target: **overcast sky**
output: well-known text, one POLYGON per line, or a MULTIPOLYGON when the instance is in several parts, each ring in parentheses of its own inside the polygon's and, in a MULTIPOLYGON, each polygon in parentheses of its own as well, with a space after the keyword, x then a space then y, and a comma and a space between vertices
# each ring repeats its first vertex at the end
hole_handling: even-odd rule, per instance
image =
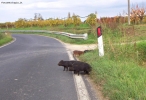
MULTIPOLYGON (((106 17, 115 16, 120 14, 125 15, 127 12, 128 6, 127 8, 128 2, 128 0, 0 0, 0 23, 7 22, 14 22, 20 18, 24 18, 29 19, 34 18, 34 14, 36 13, 40 13, 44 19, 53 18, 63 18, 68 16, 68 13, 69 11, 72 17, 73 12, 74 13, 82 17, 84 17, 92 13, 95 13, 97 10, 98 18, 102 17, 106 17), (9 3, 10 2, 12 3, 9 3), (124 12, 126 13, 123 13, 124 12)), ((130 0, 131 4, 131 6, 134 5, 138 4, 141 6, 145 6, 146 8, 146 0, 130 0)))

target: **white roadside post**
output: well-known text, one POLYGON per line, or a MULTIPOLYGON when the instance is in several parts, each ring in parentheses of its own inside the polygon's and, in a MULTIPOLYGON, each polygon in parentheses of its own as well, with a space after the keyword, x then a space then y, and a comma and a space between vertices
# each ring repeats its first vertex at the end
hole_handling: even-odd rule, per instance
POLYGON ((88 38, 88 34, 87 33, 83 34, 84 38, 82 39, 87 40, 88 38))
POLYGON ((101 29, 101 26, 100 26, 98 27, 97 28, 97 33, 98 39, 98 43, 99 55, 100 57, 104 56, 104 50, 103 45, 103 41, 101 29))

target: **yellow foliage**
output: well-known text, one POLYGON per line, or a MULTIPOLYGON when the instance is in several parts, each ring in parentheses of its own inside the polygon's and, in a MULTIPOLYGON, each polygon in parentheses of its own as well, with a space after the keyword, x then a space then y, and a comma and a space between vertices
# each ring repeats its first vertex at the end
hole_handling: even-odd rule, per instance
POLYGON ((90 14, 86 20, 86 24, 87 23, 91 26, 95 26, 96 24, 96 15, 94 14, 90 14))

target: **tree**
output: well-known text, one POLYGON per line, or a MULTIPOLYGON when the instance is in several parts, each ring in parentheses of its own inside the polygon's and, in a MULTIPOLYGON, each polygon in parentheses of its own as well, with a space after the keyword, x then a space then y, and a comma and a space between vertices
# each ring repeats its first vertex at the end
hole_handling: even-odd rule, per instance
POLYGON ((19 18, 18 21, 15 22, 15 27, 17 28, 26 26, 25 25, 25 20, 21 18, 19 18))
POLYGON ((14 24, 10 22, 6 22, 5 25, 7 29, 10 28, 14 27, 14 24))
POLYGON ((37 20, 37 13, 35 13, 34 18, 34 20, 37 20))
POLYGON ((131 8, 131 14, 130 12, 131 16, 130 17, 132 22, 135 24, 137 21, 137 23, 140 22, 141 24, 145 14, 145 8, 143 7, 140 8, 137 4, 136 7, 131 8))
POLYGON ((37 20, 35 21, 40 20, 44 20, 41 14, 39 13, 35 13, 34 18, 34 20, 37 20))
POLYGON ((92 27, 94 27, 96 24, 96 15, 94 13, 90 13, 92 14, 88 15, 88 19, 87 17, 86 22, 87 23, 92 27))
POLYGON ((95 28, 97 21, 96 14, 92 13, 89 15, 88 16, 86 20, 86 22, 89 26, 90 25, 92 33, 96 34, 95 33, 95 29, 97 28, 95 28))
POLYGON ((71 18, 70 11, 68 14, 68 18, 71 18))
POLYGON ((78 15, 73 14, 73 16, 72 17, 74 26, 78 26, 81 22, 81 20, 78 15))

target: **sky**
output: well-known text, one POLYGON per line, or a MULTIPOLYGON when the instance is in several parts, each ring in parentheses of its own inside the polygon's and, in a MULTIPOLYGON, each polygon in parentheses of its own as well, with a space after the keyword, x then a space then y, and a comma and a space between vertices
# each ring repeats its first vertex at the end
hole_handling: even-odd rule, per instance
MULTIPOLYGON (((70 13, 72 17, 73 13, 82 17, 84 17, 85 18, 81 18, 83 21, 86 17, 84 16, 88 16, 89 14, 97 12, 97 16, 98 18, 103 17, 111 17, 116 16, 121 14, 121 15, 125 16, 127 12, 128 8, 128 0, 0 0, 0 23, 10 22, 14 22, 18 20, 19 18, 32 19, 34 18, 35 13, 42 14, 40 15, 44 18, 42 19, 57 18, 64 18, 68 16, 68 13, 70 13)), ((138 4, 140 6, 146 7, 146 0, 130 0, 130 5, 131 7, 138 4)))

